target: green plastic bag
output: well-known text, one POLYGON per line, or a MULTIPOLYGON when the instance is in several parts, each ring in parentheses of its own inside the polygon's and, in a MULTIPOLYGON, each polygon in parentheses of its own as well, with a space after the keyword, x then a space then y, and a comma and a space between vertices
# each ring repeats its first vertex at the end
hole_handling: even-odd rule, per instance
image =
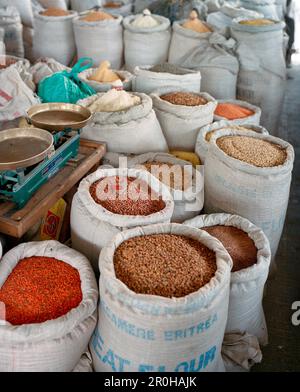
POLYGON ((96 91, 78 78, 78 74, 89 68, 93 65, 93 60, 90 58, 81 58, 75 65, 70 72, 66 71, 59 72, 45 78, 38 84, 38 94, 43 103, 57 102, 70 103, 75 104, 78 100, 86 98, 97 93, 96 91))

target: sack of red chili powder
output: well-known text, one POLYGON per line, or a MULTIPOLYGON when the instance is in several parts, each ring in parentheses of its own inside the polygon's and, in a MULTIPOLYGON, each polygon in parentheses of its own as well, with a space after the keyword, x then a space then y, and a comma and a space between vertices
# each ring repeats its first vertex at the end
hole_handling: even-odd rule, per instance
POLYGON ((10 320, 0 324, 0 372, 68 372, 73 370, 79 361, 86 348, 95 327, 98 296, 97 284, 90 264, 86 258, 78 252, 55 241, 24 243, 9 251, 2 259, 0 265, 0 298, 2 303, 6 304, 6 319, 10 320), (63 315, 66 305, 75 300, 76 288, 80 283, 81 293, 78 300, 79 304, 63 315), (45 321, 36 322, 39 318, 45 321))
MULTIPOLYGON (((226 334, 235 334, 240 338, 246 333, 256 337, 261 345, 266 345, 268 341, 267 327, 262 305, 264 286, 268 276, 271 255, 269 242, 263 231, 248 220, 239 216, 222 213, 218 214, 202 215, 185 222, 183 224, 201 229, 207 229, 209 234, 214 236, 221 241, 232 257, 234 266, 231 274, 230 295, 229 300, 228 319, 226 329, 226 334)), ((256 351, 252 349, 252 345, 256 346, 256 341, 250 339, 246 345, 245 340, 241 338, 240 345, 239 355, 232 355, 229 363, 233 362, 237 369, 240 367, 249 370, 252 365, 256 362, 256 351)), ((227 351, 230 350, 230 344, 228 344, 227 351)), ((234 350, 237 348, 235 343, 234 350)))
POLYGON ((229 287, 231 263, 230 257, 218 240, 197 229, 177 224, 157 224, 125 231, 116 235, 110 243, 102 250, 99 261, 100 271, 100 299, 98 324, 90 343, 90 347, 95 371, 144 372, 204 372, 225 371, 221 355, 221 348, 227 320, 229 287), (118 278, 114 261, 120 246, 125 246, 127 241, 142 241, 144 245, 140 253, 135 253, 137 244, 129 244, 127 249, 123 248, 123 257, 128 259, 134 253, 137 259, 129 264, 129 280, 136 276, 140 278, 137 282, 140 287, 146 281, 149 288, 160 288, 164 287, 165 291, 170 291, 179 286, 185 291, 172 296, 147 294, 138 293, 118 278), (185 290, 185 287, 191 288, 188 283, 190 277, 195 278, 193 272, 196 267, 197 274, 204 276, 207 270, 203 264, 203 270, 199 269, 197 258, 193 259, 198 246, 205 254, 213 255, 216 271, 206 284, 194 286, 193 290, 185 290), (163 237, 173 241, 165 244, 157 241, 163 237), (150 237, 154 235, 156 239, 154 243, 150 237), (194 244, 190 247, 186 245, 190 241, 194 244), (159 255, 158 263, 155 255, 159 255), (176 265, 172 262, 177 258, 176 265), (148 241, 150 246, 147 251, 148 241))
POLYGON ((174 201, 167 187, 149 173, 143 170, 129 169, 125 168, 119 169, 104 168, 98 170, 81 181, 78 190, 73 199, 71 211, 71 234, 73 247, 85 255, 91 262, 95 271, 98 271, 98 260, 101 249, 119 232, 129 228, 159 223, 169 223, 174 212, 174 201))
POLYGON ((232 121, 235 125, 246 124, 255 124, 259 125, 262 111, 259 107, 251 104, 245 101, 239 100, 218 100, 218 104, 215 111, 214 116, 214 121, 228 120, 232 121))

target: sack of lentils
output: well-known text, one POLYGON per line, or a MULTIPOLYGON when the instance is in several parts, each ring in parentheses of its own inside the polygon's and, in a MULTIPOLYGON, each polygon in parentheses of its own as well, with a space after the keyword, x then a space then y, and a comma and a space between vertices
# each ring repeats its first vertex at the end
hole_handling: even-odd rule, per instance
POLYGON ((204 186, 202 173, 192 166, 190 162, 179 159, 167 153, 147 153, 128 159, 128 168, 136 167, 135 168, 148 171, 166 185, 168 186, 173 197, 174 201, 174 212, 171 221, 174 222, 180 223, 199 214, 203 207, 204 201, 204 186))
POLYGON ((130 93, 113 89, 105 93, 100 93, 84 100, 79 101, 78 104, 88 107, 94 114, 93 121, 83 128, 82 137, 91 140, 106 142, 107 146, 109 152, 116 152, 128 154, 139 154, 151 151, 159 151, 166 152, 168 147, 159 122, 154 111, 151 98, 145 94, 139 93, 130 93))
POLYGON ((232 261, 220 242, 206 233, 197 229, 177 224, 167 224, 140 227, 120 233, 102 250, 99 261, 100 271, 100 303, 98 324, 90 344, 95 371, 144 372, 201 372, 224 371, 221 350, 227 319, 230 276, 232 261))
POLYGON ((79 253, 55 241, 24 243, 9 251, 2 259, 0 265, 0 300, 5 306, 5 321, 0 324, 0 372, 67 372, 72 371, 85 351, 96 324, 96 318, 98 295, 97 283, 89 261, 79 253))
POLYGON ((108 13, 100 11, 91 11, 74 19, 74 30, 78 57, 89 57, 93 59, 94 63, 98 64, 106 60, 110 62, 113 69, 120 69, 123 64, 123 39, 122 16, 114 16, 108 13))
POLYGON ((194 29, 185 27, 188 21, 184 20, 173 23, 173 32, 170 46, 168 62, 172 64, 179 65, 183 67, 200 71, 202 76, 201 89, 210 94, 217 99, 236 99, 236 88, 239 64, 233 52, 235 41, 232 39, 227 39, 213 28, 204 22, 199 21, 200 25, 194 29))
POLYGON ((267 130, 261 126, 252 124, 245 123, 241 123, 241 125, 237 125, 234 121, 222 120, 208 125, 201 128, 198 134, 196 142, 195 150, 196 154, 200 157, 201 161, 204 163, 209 148, 209 144, 212 137, 216 131, 230 129, 228 130, 249 131, 253 131, 262 134, 268 134, 267 130))
POLYGON ((143 14, 135 15, 126 17, 123 22, 124 32, 125 68, 133 72, 136 66, 152 66, 167 61, 169 48, 171 37, 170 20, 164 17, 156 15, 151 15, 150 10, 145 10, 143 14))
POLYGON ((281 236, 283 228, 288 203, 294 156, 294 148, 284 140, 268 135, 230 130, 216 131, 210 141, 209 149, 205 161, 205 213, 224 212, 239 215, 250 220, 254 224, 263 230, 270 242, 272 258, 271 273, 275 273, 275 264, 274 259, 281 236))
POLYGON ((262 111, 259 107, 252 105, 245 101, 237 100, 218 100, 218 104, 215 110, 214 117, 214 121, 228 120, 231 121, 237 125, 244 124, 255 124, 259 125, 262 111))
POLYGON ((76 17, 77 13, 74 11, 69 11, 57 8, 50 8, 34 15, 34 26, 35 32, 33 38, 33 55, 36 60, 42 57, 47 57, 52 58, 64 65, 68 66, 74 58, 76 51, 72 21, 76 17))
MULTIPOLYGON (((236 215, 224 214, 213 214, 209 215, 202 215, 185 222, 183 224, 204 230, 221 242, 232 258, 233 264, 231 278, 228 317, 226 329, 226 333, 232 334, 243 335, 245 332, 256 337, 261 345, 266 345, 268 342, 268 337, 267 328, 262 303, 264 288, 268 275, 271 256, 269 242, 262 230, 246 219, 236 215)), ((246 366, 245 370, 249 370, 249 365, 253 359, 252 354, 251 346, 246 346, 243 344, 240 351, 244 352, 243 358, 247 357, 246 366)), ((243 363, 239 363, 240 356, 233 357, 236 361, 237 365, 245 366, 243 363)))
POLYGON ((71 234, 73 247, 85 255, 92 262, 94 270, 98 272, 98 260, 101 249, 119 232, 129 228, 157 223, 166 223, 170 222, 174 209, 173 199, 168 188, 152 175, 144 170, 129 169, 125 168, 120 169, 104 168, 98 170, 81 181, 78 190, 73 199, 71 211, 71 234))
POLYGON ((164 63, 153 66, 136 67, 134 71, 135 78, 133 83, 134 87, 134 91, 141 92, 148 94, 166 86, 178 89, 183 89, 190 92, 200 93, 201 84, 201 75, 199 71, 195 71, 183 68, 168 63, 164 63))
POLYGON ((167 141, 169 149, 194 151, 197 136, 200 128, 205 125, 212 123, 215 109, 217 105, 217 101, 207 93, 191 93, 187 91, 179 90, 167 87, 151 94, 155 111, 167 141))

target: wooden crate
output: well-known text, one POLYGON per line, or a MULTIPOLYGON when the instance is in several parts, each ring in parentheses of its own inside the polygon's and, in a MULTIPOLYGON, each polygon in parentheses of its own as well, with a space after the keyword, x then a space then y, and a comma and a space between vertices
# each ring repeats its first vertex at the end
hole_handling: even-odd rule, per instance
POLYGON ((77 157, 71 161, 37 191, 29 201, 22 209, 18 210, 13 202, 0 202, 0 233, 17 238, 21 238, 31 227, 35 225, 56 202, 65 195, 84 177, 91 171, 97 168, 102 158, 106 152, 106 148, 105 144, 95 142, 81 139, 80 144, 79 153, 77 157))

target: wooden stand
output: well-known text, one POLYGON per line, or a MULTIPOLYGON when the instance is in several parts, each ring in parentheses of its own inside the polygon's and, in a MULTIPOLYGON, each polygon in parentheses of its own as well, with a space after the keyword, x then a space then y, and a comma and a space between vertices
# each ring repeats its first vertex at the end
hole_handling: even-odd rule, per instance
POLYGON ((21 238, 26 232, 42 218, 45 214, 60 198, 64 196, 84 177, 90 172, 96 170, 99 165, 102 158, 106 152, 106 145, 92 141, 81 139, 80 144, 79 153, 77 157, 71 161, 52 178, 39 189, 25 206, 21 209, 17 210, 15 204, 11 202, 0 202, 0 233, 17 238, 21 238))

